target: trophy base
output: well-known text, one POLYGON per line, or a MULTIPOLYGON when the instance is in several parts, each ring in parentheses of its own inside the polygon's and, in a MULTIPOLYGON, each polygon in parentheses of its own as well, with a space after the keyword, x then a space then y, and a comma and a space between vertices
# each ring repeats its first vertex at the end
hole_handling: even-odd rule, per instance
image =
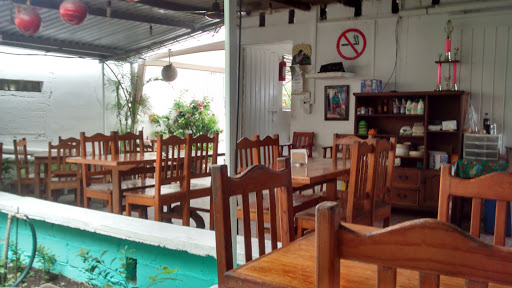
POLYGON ((453 90, 456 91, 458 91, 459 90, 457 84, 454 84, 453 86, 453 90))
POLYGON ((452 61, 451 54, 451 52, 446 52, 445 55, 445 59, 443 60, 448 61, 452 61))
POLYGON ((441 85, 437 85, 435 91, 441 91, 442 90, 441 85))

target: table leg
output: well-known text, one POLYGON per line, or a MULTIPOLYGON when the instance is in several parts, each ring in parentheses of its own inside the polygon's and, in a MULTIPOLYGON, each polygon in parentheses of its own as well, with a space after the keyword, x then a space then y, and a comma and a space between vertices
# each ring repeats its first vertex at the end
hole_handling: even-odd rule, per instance
POLYGON ((120 194, 121 189, 120 172, 117 168, 112 168, 112 199, 113 213, 118 214, 122 214, 122 198, 120 194))
POLYGON ((336 194, 337 184, 337 180, 336 178, 332 180, 331 180, 328 182, 326 182, 326 197, 327 201, 336 201, 336 194))
POLYGON ((34 175, 35 179, 34 196, 37 198, 41 197, 40 196, 40 188, 41 184, 40 173, 40 169, 41 163, 40 161, 36 159, 34 163, 34 175))

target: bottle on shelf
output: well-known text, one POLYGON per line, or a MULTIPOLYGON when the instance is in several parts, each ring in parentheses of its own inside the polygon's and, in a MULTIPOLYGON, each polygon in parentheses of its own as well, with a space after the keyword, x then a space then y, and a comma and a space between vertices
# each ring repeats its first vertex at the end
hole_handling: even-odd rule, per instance
POLYGON ((400 109, 400 113, 402 114, 406 114, 406 104, 407 106, 406 101, 404 97, 402 100, 402 103, 400 109))
POLYGON ((488 114, 489 113, 485 113, 485 115, 483 119, 483 127, 486 133, 486 134, 490 134, 490 128, 491 124, 490 122, 490 118, 488 114))
POLYGON ((424 103, 422 99, 420 99, 418 105, 418 114, 424 114, 424 103))
POLYGON ((400 114, 400 105, 397 98, 396 97, 393 101, 393 114, 400 114))
POLYGON ((388 103, 387 99, 384 99, 383 109, 383 113, 386 114, 388 113, 388 103))
POLYGON ((411 114, 418 114, 418 100, 414 100, 413 104, 412 102, 411 114))
POLYGON ((409 98, 406 105, 406 114, 411 114, 412 108, 412 102, 409 98))

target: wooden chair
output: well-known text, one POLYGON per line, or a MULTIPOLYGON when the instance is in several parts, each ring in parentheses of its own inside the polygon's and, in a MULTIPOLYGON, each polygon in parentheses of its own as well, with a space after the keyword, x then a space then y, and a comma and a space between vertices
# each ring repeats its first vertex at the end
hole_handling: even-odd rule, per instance
MULTIPOLYGON (((190 173, 190 161, 183 160, 188 158, 189 149, 186 149, 187 145, 187 141, 190 141, 190 137, 182 138, 172 135, 164 140, 162 135, 158 135, 157 139, 156 152, 157 157, 155 171, 155 187, 124 192, 126 203, 126 215, 131 217, 132 206, 137 205, 155 208, 154 217, 155 221, 161 221, 163 214, 163 207, 183 201, 187 198, 190 182, 187 174, 190 173), (180 151, 185 151, 184 159, 182 156, 180 151)), ((182 219, 186 219, 185 214, 187 209, 183 209, 182 219)))
POLYGON ((307 149, 308 153, 308 157, 312 157, 313 147, 314 132, 294 132, 292 138, 292 142, 290 143, 281 144, 279 148, 279 155, 282 156, 284 155, 284 147, 287 147, 287 156, 290 156, 291 150, 294 149, 307 149))
POLYGON ((370 161, 374 163, 373 166, 375 171, 373 172, 375 176, 374 178, 372 192, 372 226, 376 221, 383 220, 383 227, 387 227, 390 225, 391 211, 391 184, 394 167, 396 143, 396 138, 391 136, 390 141, 383 139, 375 141, 375 152, 371 157, 370 161))
POLYGON ((67 189, 76 189, 75 200, 76 206, 80 206, 81 197, 80 188, 80 172, 77 164, 70 164, 66 162, 66 158, 78 155, 79 145, 76 143, 70 143, 62 142, 56 145, 52 145, 49 141, 48 148, 48 174, 46 180, 47 199, 51 202, 54 190, 67 189), (55 152, 56 157, 53 157, 52 152, 55 152))
POLYGON ((189 137, 186 155, 189 155, 190 174, 190 183, 186 198, 181 203, 182 215, 183 226, 190 226, 190 210, 206 212, 210 214, 210 221, 209 226, 212 231, 214 227, 213 203, 211 177, 211 166, 217 164, 218 152, 218 132, 211 137, 205 134, 194 137, 190 134, 185 137, 189 137), (210 209, 195 207, 190 207, 190 200, 201 198, 203 197, 210 197, 210 209))
POLYGON ((472 199, 472 206, 470 228, 470 234, 475 237, 480 237, 480 224, 482 209, 482 199, 492 200, 496 200, 494 243, 496 245, 505 246, 506 216, 507 202, 512 201, 512 195, 511 191, 512 183, 512 174, 504 172, 495 172, 473 179, 463 179, 451 175, 451 169, 450 165, 442 165, 440 179, 438 216, 439 221, 449 222, 450 210, 449 211, 451 196, 467 197, 472 199))
POLYGON ((238 162, 237 165, 237 174, 240 174, 252 165, 261 164, 271 168, 275 168, 275 165, 279 156, 279 135, 274 133, 273 137, 267 136, 262 139, 261 140, 259 135, 254 135, 252 140, 245 137, 241 138, 237 143, 238 162))
POLYGON ((219 287, 223 287, 224 274, 234 268, 233 257, 233 251, 232 234, 230 218, 230 198, 240 196, 242 197, 244 219, 243 224, 243 235, 246 263, 253 259, 249 202, 249 195, 255 195, 257 206, 256 236, 258 240, 258 251, 260 256, 266 254, 265 241, 263 206, 263 190, 269 190, 270 238, 271 245, 270 250, 278 249, 278 231, 280 231, 280 238, 284 247, 294 240, 294 235, 292 209, 292 201, 291 170, 289 158, 278 160, 277 171, 262 165, 253 165, 237 177, 229 177, 227 165, 215 165, 212 170, 215 223, 215 227, 217 258, 217 264, 219 287), (277 225, 280 221, 280 230, 277 225))
MULTIPOLYGON (((367 225, 372 225, 372 202, 371 204, 372 187, 374 172, 370 158, 371 154, 375 152, 375 143, 369 144, 366 142, 354 142, 351 147, 350 183, 346 201, 340 198, 340 203, 344 209, 343 214, 343 220, 349 223, 355 223, 367 225)), ((315 211, 313 207, 296 214, 297 230, 298 237, 304 236, 304 231, 310 229, 315 229, 315 211)))
POLYGON ((418 287, 440 287, 440 275, 469 279, 469 284, 465 287, 487 287, 487 282, 512 285, 512 249, 489 245, 469 235, 451 224, 433 219, 422 219, 405 222, 379 231, 361 234, 340 223, 342 210, 336 202, 323 202, 317 208, 317 230, 315 236, 316 271, 315 276, 315 287, 340 287, 340 277, 349 278, 353 275, 340 273, 340 259, 350 260, 378 265, 376 279, 376 287, 397 287, 397 268, 418 271, 419 275, 418 287))
MULTIPOLYGON (((25 138, 19 140, 14 139, 13 143, 15 158, 17 178, 17 190, 19 195, 32 195, 29 193, 27 193, 22 189, 24 185, 31 185, 34 187, 38 184, 35 175, 29 171, 29 162, 27 152, 27 142, 25 138)), ((44 179, 44 175, 41 175, 41 179, 44 179)))
MULTIPOLYGON (((126 153, 144 153, 144 145, 143 132, 141 129, 137 134, 130 132, 126 132, 123 134, 119 134, 117 140, 117 145, 113 146, 116 148, 115 154, 126 153)), ((113 133, 115 132, 110 132, 113 133)))
MULTIPOLYGON (((82 164, 82 179, 83 187, 84 207, 89 208, 89 198, 100 199, 107 202, 109 211, 112 212, 112 184, 109 182, 111 177, 111 170, 99 165, 92 165, 82 164)), ((86 136, 84 132, 80 132, 80 149, 81 157, 91 156, 99 158, 103 156, 114 154, 116 150, 115 146, 117 142, 117 132, 113 132, 109 135, 98 133, 91 136, 86 136)))
MULTIPOLYGON (((80 139, 73 137, 63 138, 60 136, 59 135, 58 142, 60 144, 64 143, 71 144, 75 144, 79 147, 76 149, 80 149, 80 139)), ((79 153, 79 150, 78 151, 79 153)))
MULTIPOLYGON (((237 171, 241 172, 246 170, 249 166, 260 164, 272 169, 276 169, 276 165, 279 153, 279 137, 277 133, 273 137, 267 136, 261 140, 259 135, 253 136, 253 140, 244 137, 237 142, 237 149, 239 157, 239 165, 237 171)), ((310 208, 313 208, 323 200, 321 194, 301 195, 294 193, 292 196, 293 214, 303 211, 310 208)), ((268 196, 265 192, 263 196, 264 219, 267 223, 270 221, 268 196)), ((250 219, 255 222, 256 218, 256 201, 249 201, 250 212, 250 219)), ((237 219, 243 219, 242 207, 240 204, 237 208, 237 219)), ((300 187, 292 187, 293 191, 300 191, 304 186, 300 187)))

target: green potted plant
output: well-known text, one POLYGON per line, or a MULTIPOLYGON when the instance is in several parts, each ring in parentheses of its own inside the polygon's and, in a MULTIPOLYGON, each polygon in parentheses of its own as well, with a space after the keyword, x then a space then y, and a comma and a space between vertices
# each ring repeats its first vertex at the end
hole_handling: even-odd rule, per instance
POLYGON ((155 114, 150 115, 150 121, 159 129, 153 133, 153 137, 161 133, 165 137, 171 135, 175 135, 184 138, 186 133, 190 133, 194 136, 202 134, 212 135, 215 133, 221 133, 222 131, 218 126, 218 120, 211 110, 210 101, 208 97, 198 100, 193 100, 186 102, 181 95, 174 103, 172 107, 168 113, 160 116, 155 114))

